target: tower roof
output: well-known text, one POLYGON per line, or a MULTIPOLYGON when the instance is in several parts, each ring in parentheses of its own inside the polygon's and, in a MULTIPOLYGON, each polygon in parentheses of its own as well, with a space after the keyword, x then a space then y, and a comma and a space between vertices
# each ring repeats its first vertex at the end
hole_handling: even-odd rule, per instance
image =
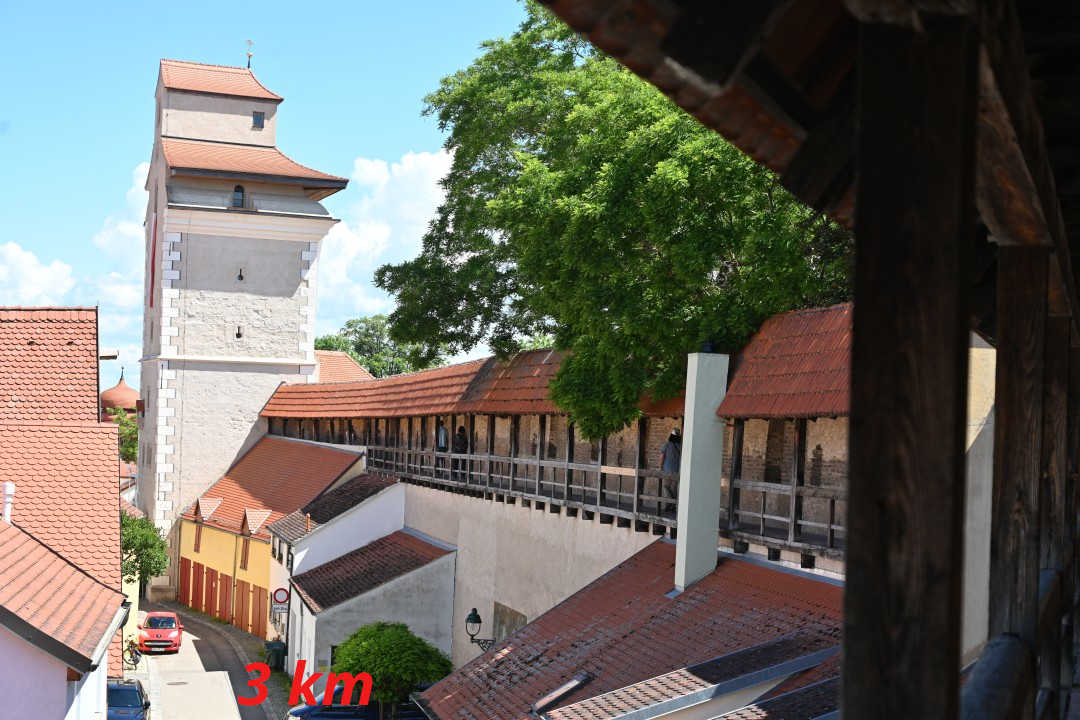
POLYGON ((257 146, 164 137, 161 142, 165 160, 174 173, 228 177, 260 176, 271 181, 275 179, 300 182, 306 186, 316 188, 341 189, 347 184, 347 179, 318 171, 295 162, 275 147, 257 146))
POLYGON ((258 81, 250 69, 241 67, 214 65, 178 60, 162 59, 160 63, 160 72, 163 85, 168 89, 271 100, 280 103, 283 98, 269 90, 258 81))
POLYGON ((101 407, 106 410, 110 408, 116 407, 127 410, 134 409, 139 398, 139 392, 127 385, 122 376, 115 386, 104 391, 100 395, 101 407))

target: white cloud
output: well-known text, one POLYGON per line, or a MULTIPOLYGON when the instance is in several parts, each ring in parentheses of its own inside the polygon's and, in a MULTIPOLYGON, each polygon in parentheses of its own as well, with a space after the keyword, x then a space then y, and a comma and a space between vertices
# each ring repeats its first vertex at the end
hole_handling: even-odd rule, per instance
POLYGON ((141 271, 143 264, 143 254, 144 240, 143 223, 148 194, 144 188, 149 167, 147 162, 137 164, 132 171, 131 184, 125 194, 126 203, 123 213, 118 216, 112 215, 106 217, 102 227, 92 238, 93 244, 109 256, 122 262, 125 269, 129 271, 141 271))
POLYGON ((318 330, 319 334, 336 331, 348 318, 387 312, 393 308, 392 299, 372 284, 372 274, 379 265, 415 256, 420 249, 422 236, 445 194, 438 183, 450 169, 451 155, 441 150, 437 152, 409 152, 393 163, 377 158, 356 158, 346 200, 350 203, 342 221, 335 226, 323 241, 319 263, 319 297, 318 330))
POLYGON ((32 252, 23 248, 17 243, 12 241, 0 246, 0 303, 12 305, 53 305, 62 304, 64 297, 75 285, 71 266, 58 260, 45 264, 32 252))

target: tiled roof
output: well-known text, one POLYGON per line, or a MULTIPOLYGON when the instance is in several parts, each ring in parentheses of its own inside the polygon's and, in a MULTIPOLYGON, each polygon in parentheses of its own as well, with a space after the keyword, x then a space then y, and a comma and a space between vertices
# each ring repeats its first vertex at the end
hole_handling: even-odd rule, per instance
POLYGON ((427 542, 405 531, 396 531, 331 561, 292 578, 292 583, 310 608, 316 613, 358 596, 421 567, 447 554, 452 551, 427 542))
POLYGON ((724 720, 771 720, 775 718, 801 718, 811 719, 825 715, 837 709, 839 704, 840 681, 838 677, 833 677, 815 684, 803 687, 784 694, 751 704, 720 716, 724 720))
POLYGON ((325 493, 298 510, 272 524, 268 529, 274 534, 290 542, 298 541, 320 526, 329 522, 383 490, 395 484, 396 480, 387 476, 360 475, 325 493), (310 530, 308 526, 308 515, 310 515, 310 530))
POLYGON ((724 399, 716 412, 720 416, 734 418, 792 418, 848 415, 849 400, 852 304, 846 303, 835 306, 784 313, 768 318, 740 354, 737 367, 724 399))
POLYGON ((318 368, 319 383, 333 383, 370 380, 374 379, 373 375, 346 352, 340 351, 315 350, 315 356, 318 368))
POLYGON ((0 482, 11 481, 16 484, 12 518, 18 525, 110 587, 120 589, 120 551, 119 498, 116 473, 117 430, 114 425, 89 422, 82 424, 45 423, 0 423, 0 482))
POLYGON ((166 163, 172 169, 180 172, 188 170, 215 171, 228 174, 257 175, 291 178, 311 181, 315 186, 327 181, 342 186, 348 179, 320 172, 295 162, 275 147, 256 146, 171 138, 166 137, 161 140, 166 163))
POLYGON ((133 518, 140 518, 145 517, 145 513, 128 501, 121 497, 120 500, 120 508, 121 512, 133 518))
MULTIPOLYGON (((828 647, 831 641, 827 636, 816 633, 803 634, 797 633, 779 639, 736 651, 708 661, 683 668, 606 693, 594 696, 543 714, 544 720, 589 720, 620 717, 656 706, 660 702, 674 700, 712 689, 718 685, 751 675, 756 677, 745 686, 768 681, 770 668, 775 673, 779 673, 778 666, 803 661, 804 665, 795 675, 800 678, 807 677, 806 667, 818 668, 831 658, 838 657, 839 646, 828 647)), ((835 663, 829 663, 830 676, 839 674, 835 663)), ((793 689, 809 683, 799 682, 788 689, 793 689)), ((772 679, 783 678, 784 674, 773 674, 772 679)))
POLYGON ((588 673, 592 679, 557 702, 555 708, 564 706, 792 634, 829 648, 840 643, 842 622, 842 588, 833 584, 732 557, 721 557, 716 570, 671 599, 665 596, 673 587, 675 545, 658 540, 507 638, 495 648, 457 670, 419 696, 431 718, 530 718, 530 706, 580 673, 588 673))
POLYGON ((130 463, 123 460, 118 460, 118 477, 123 480, 133 479, 137 477, 137 463, 130 463))
MULTIPOLYGON (((259 525, 255 536, 269 539, 265 524, 274 522, 314 499, 361 458, 358 454, 280 437, 267 436, 259 440, 222 478, 203 493, 201 500, 220 499, 209 518, 203 518, 206 524, 239 533, 246 511, 270 511, 259 525)), ((183 515, 190 520, 195 520, 194 507, 183 515)))
POLYGON ((0 567, 0 623, 18 634, 26 636, 25 629, 34 629, 55 642, 30 641, 81 671, 87 671, 94 658, 94 651, 101 642, 125 599, 123 594, 102 583, 21 527, 0 520, 0 555, 4 560, 0 567))
MULTIPOLYGON (((321 418, 339 417, 397 417, 454 413, 529 414, 555 414, 560 412, 551 399, 548 386, 559 367, 563 355, 551 349, 520 352, 507 362, 499 362, 493 357, 411 373, 396 375, 364 382, 326 384, 322 383, 281 385, 262 410, 263 417, 321 418)), ((657 415, 682 414, 680 401, 676 413, 671 403, 643 405, 647 413, 657 415)))
POLYGON ((282 97, 268 90, 257 80, 249 68, 215 65, 176 60, 162 59, 160 65, 161 78, 164 87, 171 89, 281 101, 282 97))
POLYGON ((97 311, 92 308, 9 308, 0 308, 0 421, 29 420, 93 421, 98 419, 97 336, 97 311))

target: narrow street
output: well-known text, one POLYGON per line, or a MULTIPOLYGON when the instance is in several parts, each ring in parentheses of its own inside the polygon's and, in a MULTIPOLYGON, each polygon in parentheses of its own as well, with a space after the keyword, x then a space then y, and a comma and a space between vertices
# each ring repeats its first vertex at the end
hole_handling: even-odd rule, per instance
MULTIPOLYGON (((256 706, 238 706, 236 698, 254 695, 254 689, 248 686, 249 675, 244 668, 246 661, 238 655, 222 628, 216 627, 215 623, 181 612, 181 621, 184 626, 183 642, 179 653, 144 655, 137 672, 128 671, 128 676, 140 678, 147 688, 152 704, 152 717, 157 720, 282 720, 271 713, 267 704, 256 706)), ((145 603, 139 612, 173 609, 145 603)))

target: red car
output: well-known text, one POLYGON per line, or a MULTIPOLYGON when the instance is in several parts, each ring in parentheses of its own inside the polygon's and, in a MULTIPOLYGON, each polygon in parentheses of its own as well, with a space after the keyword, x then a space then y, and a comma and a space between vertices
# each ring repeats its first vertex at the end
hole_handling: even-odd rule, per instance
POLYGON ((181 645, 184 628, 175 612, 148 612, 142 622, 138 626, 139 632, 138 647, 141 652, 162 651, 179 651, 181 645))

